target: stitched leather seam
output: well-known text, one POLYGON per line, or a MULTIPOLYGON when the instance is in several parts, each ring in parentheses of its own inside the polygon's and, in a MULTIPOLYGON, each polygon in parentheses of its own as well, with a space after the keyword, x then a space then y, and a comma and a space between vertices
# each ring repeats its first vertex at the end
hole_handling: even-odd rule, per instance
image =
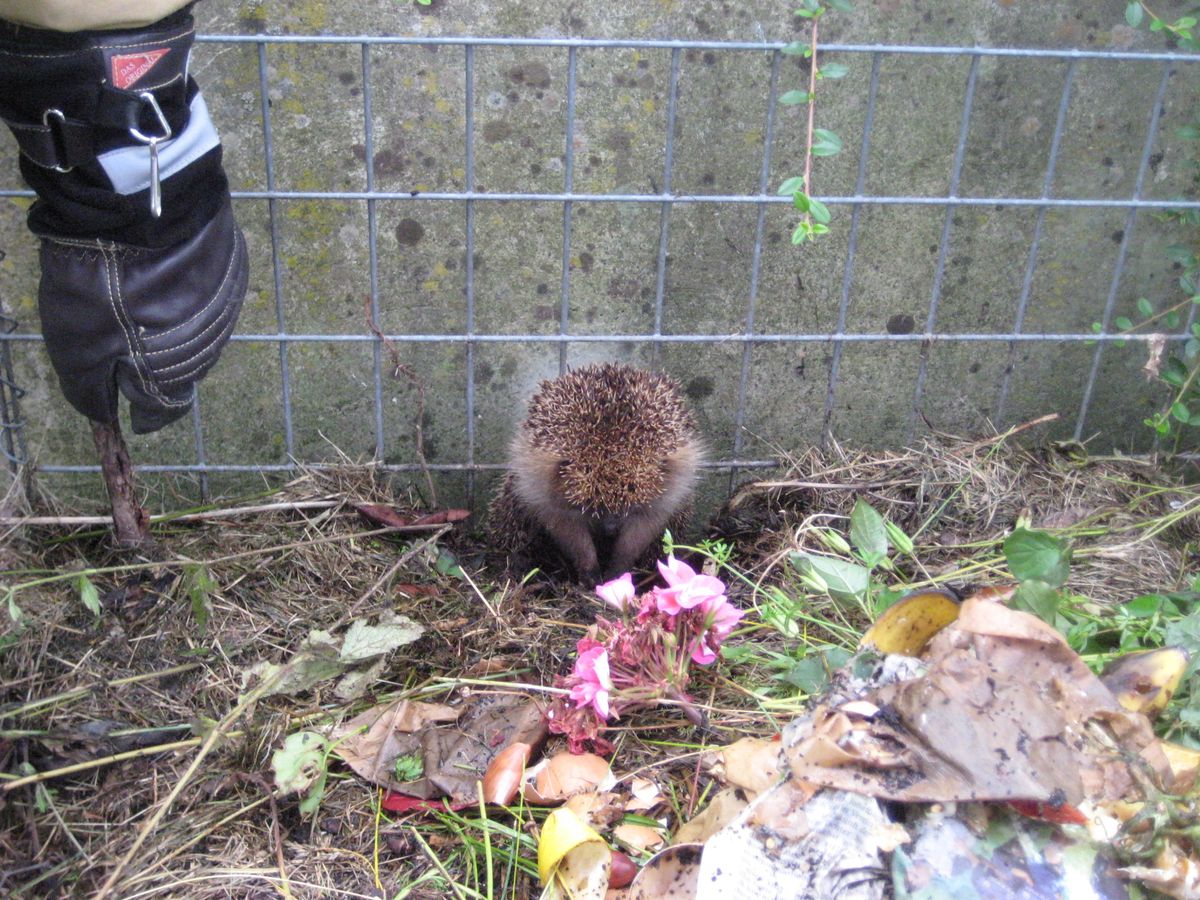
MULTIPOLYGON (((127 344, 134 362, 134 368, 145 392, 166 406, 173 407, 186 406, 190 404, 190 398, 179 401, 173 401, 163 395, 151 377, 148 381, 143 368, 149 368, 149 364, 142 354, 139 343, 138 349, 134 350, 134 342, 129 330, 123 322, 121 326, 125 329, 127 344)), ((113 259, 113 281, 116 287, 118 304, 127 319, 132 323, 132 319, 127 311, 121 294, 119 269, 113 259)))
MULTIPOLYGON (((169 368, 177 368, 181 365, 189 364, 197 361, 201 363, 192 371, 166 379, 160 379, 164 385, 194 381, 210 369, 216 362, 215 357, 205 360, 200 360, 201 353, 197 353, 187 361, 169 368)), ((209 347, 220 344, 232 332, 236 319, 233 315, 228 315, 222 329, 216 340, 209 347)))
MULTIPOLYGON (((201 332, 187 341, 175 347, 160 351, 155 351, 153 355, 147 352, 147 356, 179 351, 202 339, 215 328, 219 331, 224 327, 229 310, 227 305, 218 316, 201 332)), ((164 367, 154 367, 153 371, 157 374, 169 372, 187 365, 212 348, 213 342, 206 342, 197 351, 183 361, 164 367)))
MULTIPOLYGON (((131 357, 136 359, 129 331, 118 309, 117 303, 114 297, 113 288, 114 275, 116 266, 115 260, 111 260, 105 251, 101 241, 97 239, 96 244, 103 256, 106 272, 106 287, 110 304, 114 317, 124 336, 126 345, 131 357)), ((136 364, 134 367, 143 386, 145 389, 145 381, 139 368, 136 364)))
MULTIPOLYGON (((181 329, 185 328, 193 323, 197 319, 202 317, 220 298, 227 282, 234 270, 235 263, 238 258, 238 252, 242 238, 236 226, 234 232, 234 249, 225 273, 220 283, 211 298, 204 307, 184 322, 165 331, 159 332, 154 335, 156 340, 166 337, 181 329)), ((153 351, 146 354, 152 356, 165 353, 177 348, 170 348, 166 350, 153 351)), ((190 339, 180 346, 185 346, 192 341, 190 339)))
POLYGON ((59 53, 46 53, 38 54, 4 49, 0 47, 0 54, 31 59, 57 59, 88 54, 97 50, 124 50, 145 47, 161 47, 162 44, 171 42, 195 33, 194 27, 168 37, 164 37, 156 40, 127 44, 120 44, 106 45, 102 47, 86 47, 71 51, 59 53))

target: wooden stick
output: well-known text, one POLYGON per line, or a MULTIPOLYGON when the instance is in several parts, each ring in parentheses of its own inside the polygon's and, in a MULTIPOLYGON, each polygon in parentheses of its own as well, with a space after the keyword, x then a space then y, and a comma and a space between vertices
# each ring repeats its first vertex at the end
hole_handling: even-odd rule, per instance
POLYGON ((150 542, 148 513, 137 500, 132 461, 121 433, 119 422, 115 420, 110 423, 92 422, 92 432, 113 514, 114 537, 118 546, 124 548, 138 548, 150 542))

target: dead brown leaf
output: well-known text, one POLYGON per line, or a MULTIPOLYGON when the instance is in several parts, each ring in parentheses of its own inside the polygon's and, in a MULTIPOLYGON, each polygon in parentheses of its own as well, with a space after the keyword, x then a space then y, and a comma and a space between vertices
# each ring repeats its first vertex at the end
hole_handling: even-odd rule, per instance
POLYGON ((934 637, 927 652, 928 671, 924 676, 881 687, 867 697, 884 712, 869 722, 851 721, 836 710, 818 710, 807 733, 787 753, 793 775, 804 782, 898 800, 923 802, 1018 799, 1057 804, 1124 797, 1133 784, 1127 764, 1113 747, 1116 740, 1130 753, 1141 754, 1151 767, 1165 775, 1169 769, 1144 716, 1127 712, 1052 627, 1033 616, 995 603, 973 598, 965 602, 958 620, 934 637), (1101 723, 1109 729, 1113 739, 1105 739, 1101 723))
POLYGON ((672 843, 696 843, 701 844, 735 818, 746 808, 750 799, 745 791, 739 788, 726 788, 717 793, 702 812, 680 827, 673 836, 672 843))
POLYGON ((730 745, 720 749, 717 753, 720 765, 718 774, 727 784, 744 789, 752 796, 762 792, 779 780, 783 772, 784 764, 781 756, 782 744, 776 740, 765 740, 757 738, 742 738, 730 745))
POLYGON ((336 738, 368 725, 367 733, 349 736, 334 749, 361 777, 399 793, 426 799, 447 796, 455 801, 476 800, 476 782, 482 779, 494 757, 511 744, 521 742, 535 747, 546 734, 541 709, 531 700, 518 694, 474 694, 460 706, 452 707, 401 701, 363 713, 334 733, 336 738), (400 756, 420 757, 423 765, 423 776, 411 782, 397 782, 394 776, 395 761, 400 756))

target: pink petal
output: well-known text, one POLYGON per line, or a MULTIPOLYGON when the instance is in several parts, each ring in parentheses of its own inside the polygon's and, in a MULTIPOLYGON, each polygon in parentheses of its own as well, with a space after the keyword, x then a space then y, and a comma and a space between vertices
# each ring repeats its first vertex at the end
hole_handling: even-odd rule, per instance
POLYGON ((703 665, 709 665, 717 659, 717 655, 716 651, 708 646, 705 640, 701 639, 697 644, 691 655, 692 660, 698 664, 703 665))
POLYGON ((626 573, 595 588, 597 595, 606 603, 622 611, 626 610, 635 600, 635 588, 630 573, 626 573))
POLYGON ((658 561, 657 566, 662 576, 671 588, 685 583, 695 577, 696 573, 688 564, 677 559, 671 553, 665 562, 658 561))

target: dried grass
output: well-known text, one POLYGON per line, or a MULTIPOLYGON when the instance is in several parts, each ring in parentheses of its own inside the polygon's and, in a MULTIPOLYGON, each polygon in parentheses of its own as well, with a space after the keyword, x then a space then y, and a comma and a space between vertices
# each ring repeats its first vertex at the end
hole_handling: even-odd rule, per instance
MULTIPOLYGON (((84 609, 70 580, 28 587, 15 594, 29 625, 3 637, 0 665, 0 771, 49 770, 84 762, 93 767, 0 794, 0 894, 45 897, 91 894, 102 884, 195 757, 201 736, 237 704, 243 671, 261 660, 282 661, 313 628, 337 629, 356 617, 397 610, 428 626, 426 638, 393 654, 375 696, 350 706, 325 691, 261 701, 220 740, 117 881, 114 897, 374 897, 393 894, 431 872, 434 866, 408 830, 385 819, 377 836, 376 793, 337 766, 317 820, 301 821, 294 798, 271 796, 269 757, 284 735, 304 727, 325 728, 378 699, 415 688, 449 695, 480 677, 546 685, 567 668, 575 640, 597 610, 593 599, 571 588, 515 584, 479 571, 486 552, 458 529, 418 552, 387 580, 400 555, 424 538, 381 534, 354 511, 354 503, 398 503, 374 467, 348 466, 305 473, 270 499, 274 502, 329 499, 328 509, 275 510, 187 525, 159 525, 160 550, 148 560, 112 556, 103 533, 26 527, 6 543, 4 583, 24 585, 47 573, 125 566, 93 577, 106 602, 99 621, 84 609), (219 585, 207 629, 200 633, 179 578, 188 562, 203 562, 219 585), (481 588, 435 573, 432 563, 440 547, 451 548, 481 588), (189 742, 172 752, 156 749, 173 742, 189 742)), ((861 495, 919 540, 919 557, 932 575, 951 578, 990 553, 1019 516, 1065 528, 1079 548, 1070 586, 1103 602, 1118 602, 1144 590, 1175 586, 1190 560, 1200 495, 1140 461, 1094 460, 1082 465, 1060 451, 1030 452, 999 442, 933 440, 912 451, 878 454, 812 450, 790 461, 785 478, 743 486, 718 520, 718 532, 737 539, 741 561, 761 576, 805 538, 805 524, 847 514, 861 495)), ((747 732, 767 733, 792 711, 763 704, 718 671, 701 677, 694 694, 709 709, 710 729, 692 732, 670 709, 619 732, 620 775, 643 767, 674 783, 681 810, 693 809, 703 788, 694 754, 661 741, 725 743, 747 732)), ((422 835, 457 876, 462 875, 462 842, 450 829, 423 828, 422 835)), ((445 897, 445 889, 432 881, 415 889, 413 897, 445 897)), ((522 876, 506 892, 528 897, 537 888, 522 876)), ((986 566, 969 577, 988 578, 986 566)))

